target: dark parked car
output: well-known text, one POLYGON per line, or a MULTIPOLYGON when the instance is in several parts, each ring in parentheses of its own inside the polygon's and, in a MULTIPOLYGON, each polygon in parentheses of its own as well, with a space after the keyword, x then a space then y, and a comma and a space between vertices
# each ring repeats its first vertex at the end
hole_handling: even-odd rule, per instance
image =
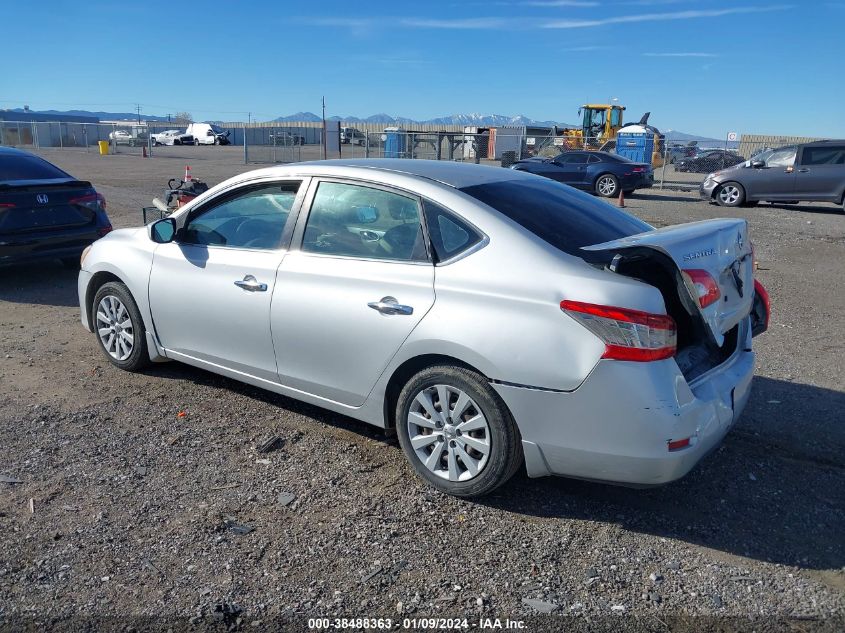
POLYGON ((15 263, 40 259, 58 258, 67 266, 78 268, 81 253, 90 244, 113 229, 105 210, 105 199, 93 187, 90 182, 78 180, 42 158, 14 148, 0 147, 0 263, 15 263))
POLYGON ((667 162, 670 164, 675 164, 685 159, 689 159, 695 157, 701 150, 695 145, 676 145, 678 144, 668 147, 667 155, 667 162))
POLYGON ((691 158, 686 157, 681 159, 676 162, 676 170, 680 172, 709 173, 715 170, 736 165, 745 161, 745 158, 729 150, 709 150, 700 152, 691 158))
POLYGON ((845 140, 835 140, 788 146, 765 153, 746 163, 708 175, 699 188, 701 196, 722 206, 754 205, 761 201, 792 203, 803 201, 818 201, 842 204, 845 193, 845 140))
POLYGON ((650 164, 637 163, 619 155, 601 151, 570 151, 564 152, 553 158, 536 157, 522 160, 511 166, 512 169, 534 173, 571 186, 593 192, 604 197, 618 196, 621 188, 627 195, 637 189, 652 187, 653 183, 653 170, 650 164))

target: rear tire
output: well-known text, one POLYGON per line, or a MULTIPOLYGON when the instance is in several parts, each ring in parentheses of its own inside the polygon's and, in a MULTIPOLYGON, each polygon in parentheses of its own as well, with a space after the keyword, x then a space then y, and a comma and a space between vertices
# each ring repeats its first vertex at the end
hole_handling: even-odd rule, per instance
POLYGON ((612 174, 601 174, 596 180, 594 187, 596 194, 602 197, 610 198, 618 195, 619 189, 619 183, 617 178, 612 174))
POLYGON ((92 303, 93 327, 100 349, 111 363, 121 369, 132 372, 140 371, 150 363, 146 341, 146 330, 138 307, 128 288, 122 282, 108 282, 99 288, 92 303))
POLYGON ((439 491, 458 497, 476 497, 488 494, 509 480, 522 464, 521 441, 517 427, 505 404, 482 376, 466 368, 444 365, 424 369, 410 379, 398 395, 395 415, 397 433, 402 449, 417 475, 439 491))
POLYGON ((721 185, 721 187, 716 191, 715 198, 718 205, 725 207, 738 207, 742 205, 745 199, 745 192, 742 186, 736 182, 731 181, 721 185))

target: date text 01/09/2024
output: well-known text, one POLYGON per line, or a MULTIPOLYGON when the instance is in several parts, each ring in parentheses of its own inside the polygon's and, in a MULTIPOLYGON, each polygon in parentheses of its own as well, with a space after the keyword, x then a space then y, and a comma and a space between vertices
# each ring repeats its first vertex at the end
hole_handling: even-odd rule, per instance
MULTIPOLYGON (((401 622, 401 628, 405 630, 465 630, 469 629, 492 630, 521 630, 525 628, 525 621, 496 618, 482 618, 475 622, 471 622, 465 618, 423 618, 404 618, 401 622)), ((309 630, 352 629, 362 629, 385 630, 394 628, 394 621, 390 618, 358 618, 309 618, 308 623, 309 630)))

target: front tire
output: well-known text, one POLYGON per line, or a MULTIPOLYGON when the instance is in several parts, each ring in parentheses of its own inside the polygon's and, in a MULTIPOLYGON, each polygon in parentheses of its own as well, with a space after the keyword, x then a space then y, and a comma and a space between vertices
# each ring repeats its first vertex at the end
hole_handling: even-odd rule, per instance
POLYGON ((121 369, 132 372, 139 371, 149 364, 145 327, 138 307, 128 288, 121 282, 108 282, 99 288, 92 303, 93 319, 93 327, 100 348, 111 363, 121 369))
POLYGON ((745 193, 743 188, 738 182, 726 182, 717 191, 715 196, 717 204, 724 207, 738 207, 742 205, 745 199, 745 193))
POLYGON ((490 493, 510 479, 522 463, 520 436, 515 423, 505 404, 482 376, 466 368, 451 366, 434 366, 421 371, 411 378, 398 395, 396 411, 396 426, 400 445, 418 476, 440 491, 459 497, 477 497, 490 493))
POLYGON ((595 192, 600 196, 610 198, 618 195, 619 189, 618 179, 612 174, 602 174, 597 179, 595 183, 595 192))

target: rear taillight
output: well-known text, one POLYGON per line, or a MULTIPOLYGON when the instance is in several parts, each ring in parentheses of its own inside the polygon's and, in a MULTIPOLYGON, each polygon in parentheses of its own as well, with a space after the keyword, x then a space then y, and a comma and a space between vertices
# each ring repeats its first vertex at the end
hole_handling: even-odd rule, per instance
POLYGON ((99 209, 105 211, 106 207, 106 202, 103 195, 95 192, 91 192, 82 196, 76 197, 69 200, 68 203, 72 205, 83 206, 93 210, 99 209))
POLYGON ((100 237, 104 236, 113 230, 113 227, 109 224, 98 229, 98 233, 100 237))
POLYGON ((718 285, 715 279, 707 271, 700 269, 684 269, 683 273, 687 276, 694 287, 696 292, 700 307, 704 308, 714 303, 722 296, 718 285))
POLYGON ((618 360, 645 362, 670 358, 675 355, 677 338, 675 321, 669 316, 664 314, 655 314, 630 309, 565 300, 560 303, 561 309, 601 339, 605 344, 606 348, 602 358, 618 360))
POLYGON ((642 173, 646 172, 647 168, 643 166, 644 167, 634 167, 632 170, 633 173, 642 173))
POLYGON ((12 208, 16 206, 14 203, 0 203, 0 209, 3 209, 12 208))

